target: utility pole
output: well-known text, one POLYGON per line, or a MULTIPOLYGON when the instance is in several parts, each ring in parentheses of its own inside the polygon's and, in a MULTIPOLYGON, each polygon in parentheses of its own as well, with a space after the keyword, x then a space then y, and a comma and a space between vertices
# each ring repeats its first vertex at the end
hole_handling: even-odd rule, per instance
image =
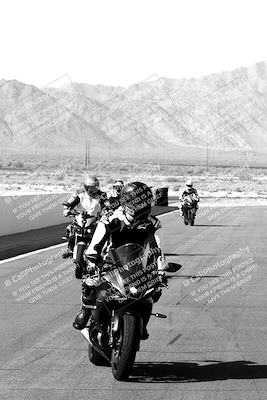
POLYGON ((87 158, 88 165, 90 165, 91 159, 91 155, 90 154, 91 150, 90 145, 90 140, 88 140, 88 144, 87 149, 88 153, 87 158))
POLYGON ((85 157, 85 165, 86 167, 90 165, 90 140, 87 139, 86 142, 85 157))
POLYGON ((206 171, 208 171, 209 165, 209 160, 210 158, 209 147, 207 143, 206 148, 206 171))
POLYGON ((86 143, 85 156, 85 164, 86 168, 88 164, 87 155, 88 155, 87 152, 88 143, 86 139, 86 143))

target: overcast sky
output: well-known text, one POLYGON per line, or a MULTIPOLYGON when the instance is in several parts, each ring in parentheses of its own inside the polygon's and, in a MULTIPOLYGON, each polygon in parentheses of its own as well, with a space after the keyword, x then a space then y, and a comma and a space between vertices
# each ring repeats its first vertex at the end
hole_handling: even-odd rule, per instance
POLYGON ((144 80, 154 74, 171 78, 197 77, 207 74, 249 65, 267 59, 267 0, 75 0, 0 0, 1 19, 0 30, 1 51, 0 78, 15 79, 41 87, 67 73, 72 81, 125 86, 144 80))

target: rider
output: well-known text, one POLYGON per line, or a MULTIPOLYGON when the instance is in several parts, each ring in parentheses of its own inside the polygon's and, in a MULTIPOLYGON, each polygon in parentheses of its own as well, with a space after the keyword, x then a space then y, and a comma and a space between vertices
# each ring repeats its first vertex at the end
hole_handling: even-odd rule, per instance
POLYGON ((124 185, 123 181, 117 179, 113 185, 112 190, 107 196, 107 200, 105 202, 105 207, 106 213, 112 214, 113 211, 115 211, 115 209, 119 208, 121 204, 121 196, 124 185))
MULTIPOLYGON (((85 177, 83 188, 78 190, 73 194, 64 207, 63 211, 63 215, 66 217, 70 215, 71 210, 75 209, 79 214, 75 217, 76 221, 79 225, 82 225, 82 213, 86 213, 92 217, 88 220, 87 226, 94 224, 100 216, 101 208, 99 197, 99 182, 97 178, 93 176, 85 177)), ((72 256, 73 252, 75 236, 74 233, 74 226, 71 222, 66 228, 68 241, 68 247, 65 253, 62 254, 62 258, 67 258, 72 256)))
MULTIPOLYGON (((122 190, 121 205, 111 216, 103 216, 98 224, 91 242, 85 253, 91 261, 92 258, 102 254, 104 248, 117 248, 128 243, 135 243, 139 244, 143 247, 148 244, 150 249, 154 249, 156 254, 159 270, 163 270, 161 264, 165 258, 160 248, 159 239, 155 233, 161 226, 159 220, 155 217, 150 216, 151 206, 153 199, 151 190, 146 184, 139 182, 133 182, 126 185, 122 190)), ((80 330, 85 328, 91 313, 91 308, 96 296, 96 289, 97 283, 89 286, 84 279, 82 290, 82 306, 73 323, 73 327, 80 330)), ((151 303, 145 312, 144 325, 142 339, 148 339, 148 334, 146 328, 152 309, 151 303)), ((159 288, 153 299, 154 303, 161 297, 161 291, 159 288)), ((88 273, 96 268, 96 265, 89 261, 88 268, 88 273)))
POLYGON ((196 203, 196 209, 198 209, 198 205, 197 204, 199 201, 200 200, 199 197, 197 190, 193 187, 193 183, 191 179, 188 179, 185 184, 186 185, 182 192, 180 196, 182 204, 181 206, 180 213, 182 217, 184 214, 184 206, 183 202, 185 198, 185 197, 189 196, 194 199, 196 203))

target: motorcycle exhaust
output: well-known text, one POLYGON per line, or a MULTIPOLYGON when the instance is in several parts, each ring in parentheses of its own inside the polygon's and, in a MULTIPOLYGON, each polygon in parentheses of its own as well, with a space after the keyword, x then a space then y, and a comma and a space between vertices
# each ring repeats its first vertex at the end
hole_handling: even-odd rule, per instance
POLYGON ((157 313, 152 313, 150 314, 158 318, 167 318, 167 316, 163 314, 157 313))

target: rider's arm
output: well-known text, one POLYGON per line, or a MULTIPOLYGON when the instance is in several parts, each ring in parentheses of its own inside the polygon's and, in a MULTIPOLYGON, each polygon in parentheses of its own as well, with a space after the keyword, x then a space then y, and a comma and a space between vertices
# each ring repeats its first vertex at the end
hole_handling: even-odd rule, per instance
POLYGON ((159 271, 163 271, 165 267, 166 263, 166 259, 162 249, 161 246, 160 236, 156 233, 161 226, 161 222, 155 217, 150 216, 149 218, 151 222, 153 227, 148 239, 150 244, 150 248, 154 249, 158 249, 158 256, 157 260, 158 268, 159 271))
POLYGON ((85 255, 96 254, 100 254, 103 248, 109 237, 109 233, 106 224, 100 221, 98 223, 90 244, 85 252, 85 255))
POLYGON ((64 210, 71 210, 77 206, 80 202, 79 192, 77 190, 76 192, 72 194, 69 200, 67 201, 68 205, 69 206, 64 206, 64 210))
POLYGON ((198 193, 196 189, 194 189, 194 193, 196 198, 196 201, 199 201, 200 199, 198 193))
POLYGON ((180 191, 178 197, 179 195, 180 200, 183 200, 185 194, 185 190, 184 189, 180 191))

